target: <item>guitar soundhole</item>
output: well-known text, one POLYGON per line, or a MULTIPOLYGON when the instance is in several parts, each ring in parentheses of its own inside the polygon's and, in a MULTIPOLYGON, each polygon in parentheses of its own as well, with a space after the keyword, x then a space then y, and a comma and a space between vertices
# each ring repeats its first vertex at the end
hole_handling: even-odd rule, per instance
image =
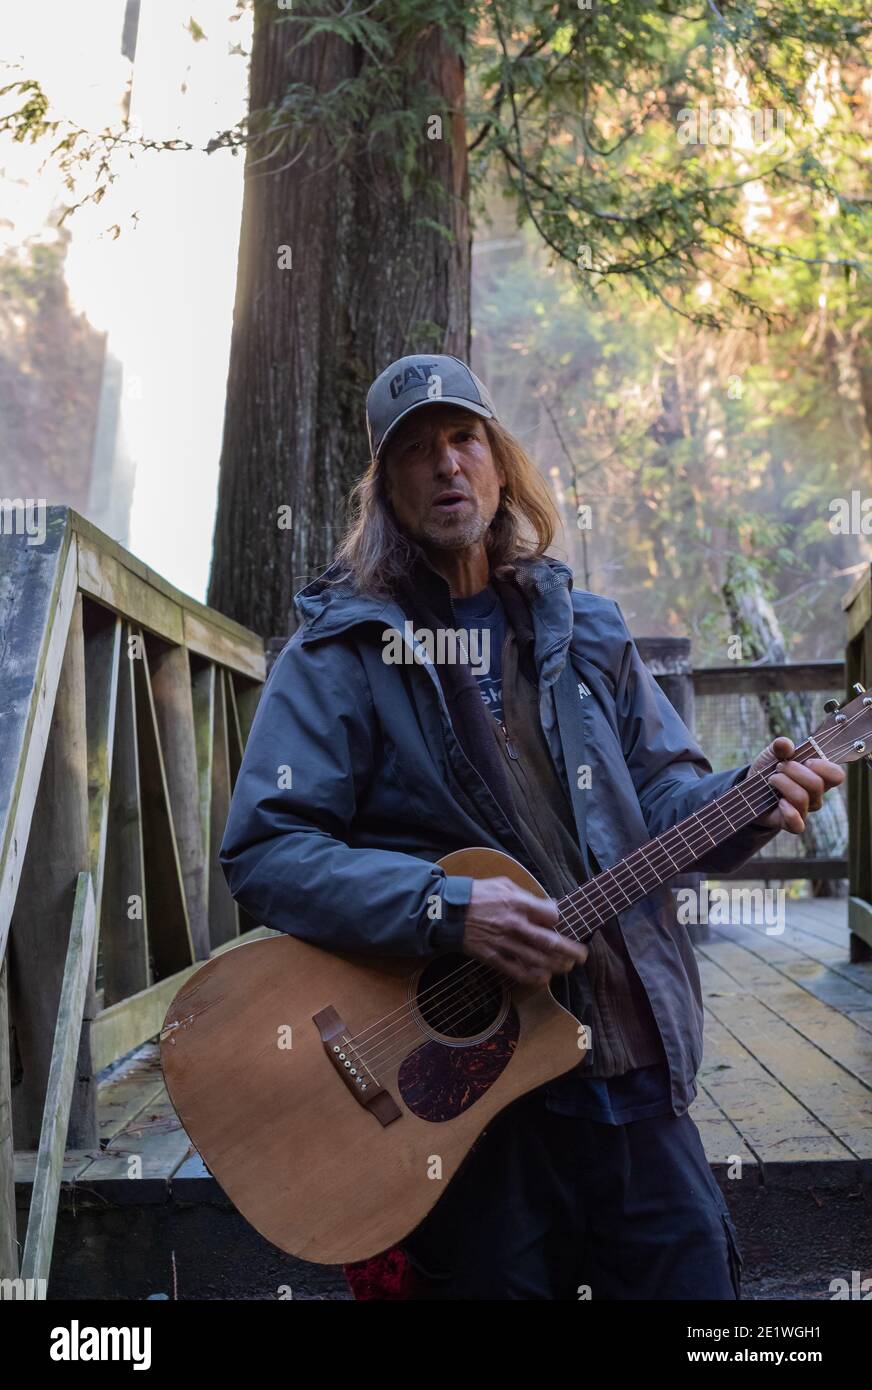
POLYGON ((508 1002, 500 982, 492 973, 463 955, 451 953, 437 957, 426 965, 417 982, 415 1000, 419 1014, 430 1030, 443 1038, 461 1040, 480 1037, 496 1026, 505 1013, 508 1002))

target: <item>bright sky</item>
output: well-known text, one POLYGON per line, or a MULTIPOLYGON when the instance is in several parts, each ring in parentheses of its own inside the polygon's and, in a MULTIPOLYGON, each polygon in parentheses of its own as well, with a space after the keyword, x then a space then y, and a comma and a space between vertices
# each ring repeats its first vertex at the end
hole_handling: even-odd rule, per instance
MULTIPOLYGON (((212 536, 241 211, 243 158, 226 152, 138 152, 116 164, 120 177, 100 206, 79 209, 67 224, 74 236, 67 264, 71 300, 98 329, 109 331, 109 352, 124 364, 122 438, 136 466, 129 549, 169 580, 200 599, 205 597, 212 536), (116 241, 105 233, 114 222, 124 229, 116 241)), ((168 0, 142 0, 130 116, 150 139, 182 137, 198 145, 239 120, 246 108, 247 59, 229 52, 232 43, 250 48, 250 13, 232 23, 233 0, 197 0, 191 7, 168 0), (208 38, 196 43, 186 29, 192 13, 208 38)), ((85 8, 58 0, 45 0, 38 6, 4 4, 4 57, 39 79, 57 111, 90 130, 117 123, 131 67, 120 51, 125 0, 89 0, 85 8)), ((13 226, 0 226, 0 240, 16 243, 43 231, 50 211, 65 197, 55 168, 36 173, 46 147, 11 147, 6 141, 1 155, 3 212, 13 226)))

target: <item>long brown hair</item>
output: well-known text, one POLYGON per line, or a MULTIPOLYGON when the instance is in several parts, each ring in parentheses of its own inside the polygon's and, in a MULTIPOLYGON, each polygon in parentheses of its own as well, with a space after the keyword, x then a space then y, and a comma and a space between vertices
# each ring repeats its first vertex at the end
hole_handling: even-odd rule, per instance
MULTIPOLYGON (((494 420, 482 419, 495 463, 503 468, 507 482, 501 490, 500 504, 484 539, 492 573, 522 558, 539 558, 549 549, 562 523, 550 491, 537 468, 515 437, 494 420)), ((392 595, 408 573, 419 547, 399 529, 387 496, 383 464, 373 459, 350 493, 350 523, 333 559, 337 574, 330 582, 339 583, 351 576, 359 590, 377 596, 392 595)))

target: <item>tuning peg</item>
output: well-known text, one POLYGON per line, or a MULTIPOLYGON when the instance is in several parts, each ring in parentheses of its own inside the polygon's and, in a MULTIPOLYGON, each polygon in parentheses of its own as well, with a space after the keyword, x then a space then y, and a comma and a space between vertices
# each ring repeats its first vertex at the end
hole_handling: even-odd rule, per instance
POLYGON ((860 694, 865 694, 866 692, 865 688, 860 682, 855 682, 852 687, 855 693, 860 694))
POLYGON ((839 710, 840 706, 839 699, 832 698, 825 701, 823 708, 826 713, 833 713, 839 710))

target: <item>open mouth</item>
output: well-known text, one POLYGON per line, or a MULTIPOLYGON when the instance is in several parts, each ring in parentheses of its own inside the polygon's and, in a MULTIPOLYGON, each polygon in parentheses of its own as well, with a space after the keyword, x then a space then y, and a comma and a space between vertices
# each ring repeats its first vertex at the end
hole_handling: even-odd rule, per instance
POLYGON ((449 514, 462 508, 462 506, 470 502, 470 500, 466 495, 459 492, 447 492, 436 498, 433 504, 434 510, 443 514, 449 514))

